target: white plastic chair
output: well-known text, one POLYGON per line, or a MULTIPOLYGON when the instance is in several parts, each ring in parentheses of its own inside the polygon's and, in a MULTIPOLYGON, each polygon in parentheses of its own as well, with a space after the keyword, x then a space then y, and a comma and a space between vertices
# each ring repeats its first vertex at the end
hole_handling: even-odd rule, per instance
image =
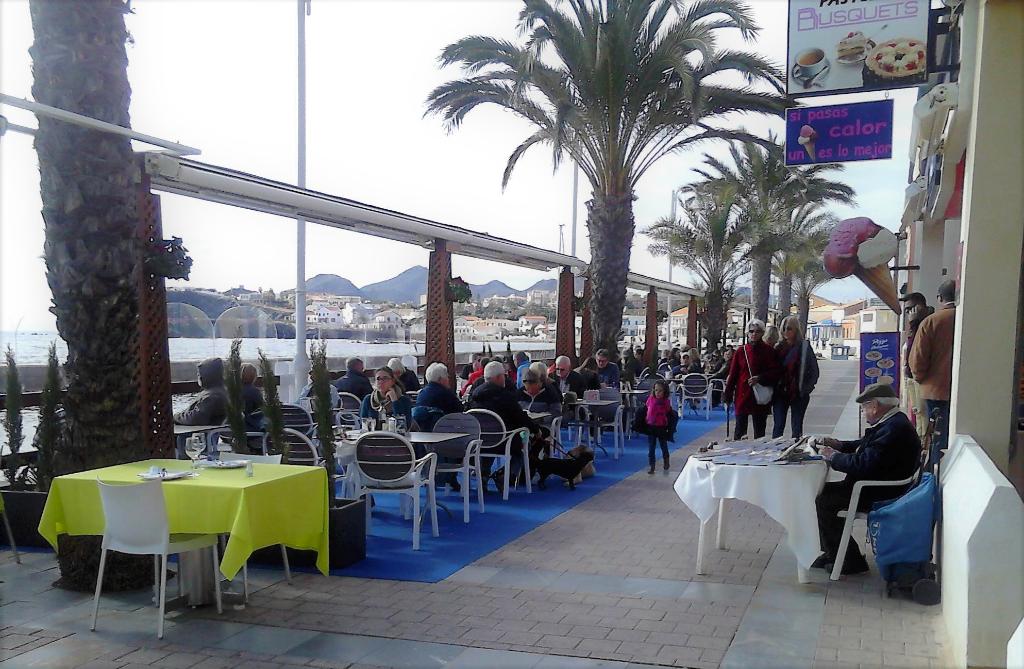
POLYGON ((481 433, 480 423, 475 416, 464 413, 453 413, 441 417, 434 426, 434 432, 467 433, 468 437, 439 444, 434 452, 441 456, 459 457, 460 461, 456 463, 438 462, 435 472, 454 472, 462 474, 463 518, 465 524, 470 522, 470 488, 474 474, 477 480, 477 493, 479 512, 485 513, 483 489, 483 482, 480 463, 481 433))
POLYGON ((620 453, 624 453, 623 412, 622 397, 620 391, 615 388, 604 388, 599 391, 599 400, 613 400, 619 403, 615 405, 601 406, 594 407, 597 420, 598 434, 599 440, 605 429, 611 428, 613 432, 613 458, 618 460, 620 453))
POLYGON ((699 415, 697 410, 702 406, 704 410, 706 420, 710 419, 711 398, 712 388, 711 384, 705 375, 698 373, 691 373, 684 376, 679 386, 681 394, 680 401, 680 416, 684 413, 682 403, 687 404, 695 415, 699 415))
POLYGON ((426 487, 431 520, 433 537, 439 537, 434 478, 437 457, 434 453, 429 453, 424 457, 417 460, 412 444, 403 436, 395 433, 378 431, 361 435, 356 442, 356 455, 354 465, 358 469, 360 480, 360 493, 366 495, 366 530, 370 530, 372 515, 371 496, 381 494, 397 494, 412 498, 413 532, 413 550, 420 550, 420 489, 426 487))
POLYGON ((344 392, 339 392, 340 406, 336 416, 337 425, 341 427, 358 428, 361 424, 359 413, 361 406, 361 401, 355 394, 344 392))
POLYGON ((857 510, 860 496, 864 488, 871 487, 894 487, 907 486, 908 490, 916 484, 928 464, 930 447, 935 421, 931 419, 928 426, 919 456, 919 466, 910 477, 896 481, 863 480, 854 483, 849 505, 847 509, 838 512, 836 516, 845 518, 842 534, 836 557, 830 577, 833 582, 840 579, 845 558, 849 543, 852 536, 855 519, 866 519, 868 514, 857 510))
MULTIPOLYGON (((99 569, 95 591, 91 630, 95 632, 107 553, 112 550, 127 554, 154 555, 155 580, 157 585, 159 614, 157 636, 163 638, 166 591, 167 558, 169 554, 177 554, 205 548, 212 548, 217 612, 222 613, 219 566, 218 534, 170 534, 162 485, 160 480, 138 484, 118 485, 107 484, 97 479, 104 517, 104 528, 99 569)), ((179 571, 178 580, 179 592, 181 587, 181 576, 179 571)))
POLYGON ((529 430, 524 428, 508 431, 503 421, 499 415, 492 411, 484 409, 471 409, 467 413, 474 415, 478 420, 481 426, 480 436, 482 441, 480 457, 502 461, 504 469, 502 499, 508 501, 510 482, 510 474, 512 459, 512 444, 517 435, 521 437, 523 472, 526 483, 527 493, 532 493, 531 473, 528 454, 529 440, 529 430))

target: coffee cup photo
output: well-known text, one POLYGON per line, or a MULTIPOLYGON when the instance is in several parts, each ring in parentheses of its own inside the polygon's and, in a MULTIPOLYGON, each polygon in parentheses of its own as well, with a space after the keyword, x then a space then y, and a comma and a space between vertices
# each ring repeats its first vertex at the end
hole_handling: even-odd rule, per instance
POLYGON ((830 64, 823 49, 817 48, 810 48, 799 52, 792 68, 792 74, 795 78, 807 80, 812 78, 819 74, 823 69, 830 64))

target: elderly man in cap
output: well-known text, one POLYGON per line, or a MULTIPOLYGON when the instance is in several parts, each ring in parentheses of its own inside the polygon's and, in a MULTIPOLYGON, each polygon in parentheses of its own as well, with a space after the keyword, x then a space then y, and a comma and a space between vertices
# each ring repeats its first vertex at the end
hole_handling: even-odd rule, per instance
MULTIPOLYGON (((816 502, 820 539, 823 553, 811 566, 831 570, 837 557, 844 521, 837 513, 848 508, 854 484, 861 480, 901 480, 909 477, 918 465, 921 443, 916 430, 906 415, 899 410, 899 398, 890 384, 875 383, 869 386, 856 399, 869 426, 860 440, 841 441, 830 437, 824 438, 821 454, 833 470, 847 474, 843 481, 826 483, 816 502)), ((899 497, 906 490, 892 487, 865 487, 859 499, 857 511, 868 511, 875 501, 899 497)), ((862 573, 869 569, 855 542, 850 541, 842 570, 843 575, 862 573)))

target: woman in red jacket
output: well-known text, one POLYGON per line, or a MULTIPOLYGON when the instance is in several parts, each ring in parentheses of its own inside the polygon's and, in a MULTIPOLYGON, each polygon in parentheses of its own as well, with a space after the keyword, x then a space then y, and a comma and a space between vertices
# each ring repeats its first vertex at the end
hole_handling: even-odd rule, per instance
POLYGON ((739 440, 745 436, 749 417, 753 419, 754 439, 765 436, 768 416, 772 406, 770 397, 765 404, 758 404, 753 389, 755 384, 771 387, 775 385, 782 371, 775 351, 762 340, 765 330, 764 323, 757 319, 749 321, 747 329, 748 343, 740 347, 733 355, 724 395, 726 403, 734 403, 736 422, 734 439, 739 440))

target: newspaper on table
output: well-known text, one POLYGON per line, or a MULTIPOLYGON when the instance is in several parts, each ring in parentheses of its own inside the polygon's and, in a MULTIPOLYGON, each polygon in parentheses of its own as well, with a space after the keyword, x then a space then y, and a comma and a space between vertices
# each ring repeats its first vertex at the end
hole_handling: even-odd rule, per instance
POLYGON ((691 456, 701 460, 709 461, 713 464, 764 466, 771 464, 785 464, 804 461, 810 459, 817 459, 805 445, 807 440, 781 437, 773 439, 763 437, 755 440, 726 441, 720 444, 713 443, 706 448, 691 456))

